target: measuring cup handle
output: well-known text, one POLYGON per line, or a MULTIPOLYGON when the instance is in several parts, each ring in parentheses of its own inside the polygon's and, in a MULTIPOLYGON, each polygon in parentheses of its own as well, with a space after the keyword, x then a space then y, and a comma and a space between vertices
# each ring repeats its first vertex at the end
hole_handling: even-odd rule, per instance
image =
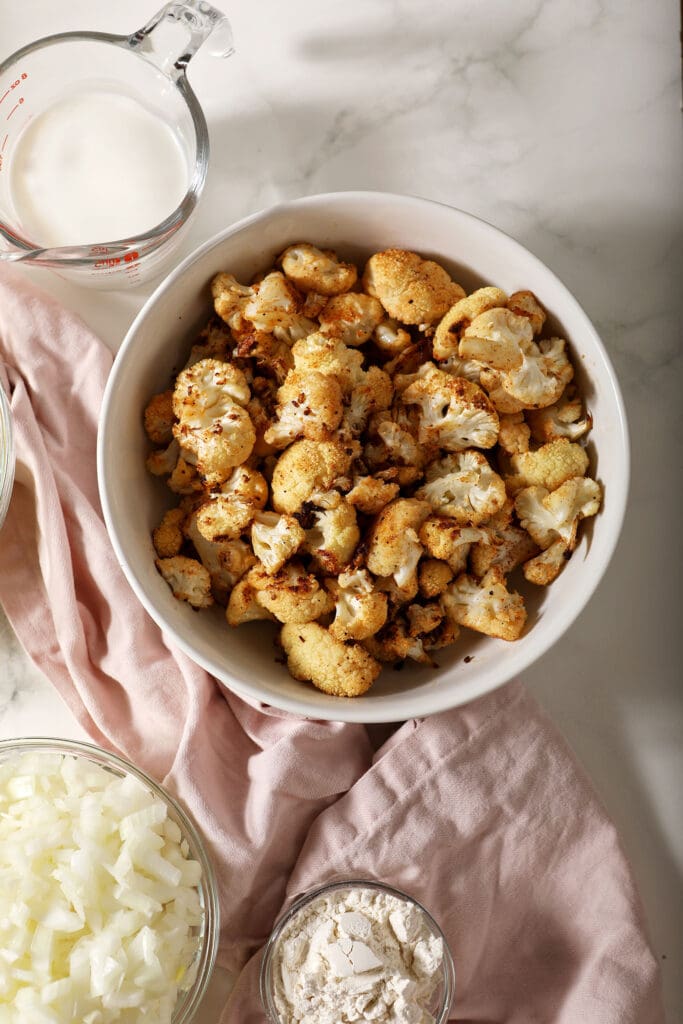
POLYGON ((131 48, 143 53, 165 73, 177 77, 184 72, 189 61, 208 37, 213 35, 213 44, 209 51, 213 56, 228 57, 234 52, 231 28, 226 16, 204 0, 172 0, 157 12, 145 25, 130 36, 127 41, 131 48))

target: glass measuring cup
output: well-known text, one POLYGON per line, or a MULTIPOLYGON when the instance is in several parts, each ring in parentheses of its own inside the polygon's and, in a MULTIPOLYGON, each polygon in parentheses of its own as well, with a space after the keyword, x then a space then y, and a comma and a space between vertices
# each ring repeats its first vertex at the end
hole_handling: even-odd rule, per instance
POLYGON ((212 55, 226 57, 233 52, 231 29, 224 15, 203 0, 172 0, 157 12, 147 24, 129 36, 93 32, 68 32, 42 38, 19 50, 0 65, 0 260, 49 267, 81 284, 112 289, 134 287, 158 273, 178 243, 197 204, 205 182, 209 153, 208 131, 202 109, 186 78, 187 63, 212 32, 212 55), (10 175, 12 157, 22 133, 33 119, 51 107, 59 98, 105 89, 136 101, 172 130, 187 163, 187 189, 179 205, 159 223, 138 235, 116 239, 93 239, 91 243, 47 248, 27 235, 12 198, 10 175))

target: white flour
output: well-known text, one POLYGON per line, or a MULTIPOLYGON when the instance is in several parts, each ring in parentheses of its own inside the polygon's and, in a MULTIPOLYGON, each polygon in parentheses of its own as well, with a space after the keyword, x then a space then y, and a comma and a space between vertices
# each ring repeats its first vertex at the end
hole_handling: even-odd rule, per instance
POLYGON ((368 888, 353 888, 322 895, 297 913, 282 931, 274 959, 274 999, 283 1024, 337 1024, 368 1021, 385 1024, 433 1024, 434 1018, 426 1009, 440 980, 443 955, 442 940, 433 934, 420 910, 403 900, 381 891, 368 888))

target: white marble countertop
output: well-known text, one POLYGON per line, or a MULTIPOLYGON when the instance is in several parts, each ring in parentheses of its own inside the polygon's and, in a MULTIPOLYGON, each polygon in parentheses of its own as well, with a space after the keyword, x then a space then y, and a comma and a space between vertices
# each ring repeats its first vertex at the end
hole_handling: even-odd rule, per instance
MULTIPOLYGON (((527 0, 478 4, 471 0, 348 0, 338 5, 264 0, 225 9, 233 23, 238 53, 226 63, 199 52, 188 75, 204 107, 212 141, 211 171, 200 210, 183 245, 182 256, 221 227, 279 199, 329 190, 371 188, 419 194, 475 213, 513 235, 546 262, 574 292, 602 334, 622 382, 632 434, 633 474, 628 515, 613 562, 590 604, 562 640, 526 673, 526 681, 564 732, 619 827, 641 889, 654 946, 662 964, 669 1021, 683 1020, 681 901, 683 858, 683 671, 680 586, 681 407, 680 240, 683 203, 679 18, 676 3, 645 0, 527 0)), ((30 665, 4 619, 0 620, 0 738, 40 734, 79 737, 80 730, 45 679, 30 665)), ((157 8, 156 0, 118 0, 117 4, 23 0, 0 11, 0 60, 35 37, 78 28, 127 33, 142 24, 157 8)), ((42 271, 25 271, 82 316, 114 351, 153 285, 128 293, 88 292, 42 271)), ((217 974, 197 1024, 217 1021, 226 979, 217 974)))

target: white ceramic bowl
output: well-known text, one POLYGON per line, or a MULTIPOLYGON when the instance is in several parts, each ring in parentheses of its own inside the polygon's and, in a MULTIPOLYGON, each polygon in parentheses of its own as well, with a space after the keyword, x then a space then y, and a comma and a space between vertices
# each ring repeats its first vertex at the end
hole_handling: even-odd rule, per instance
POLYGON ((623 404, 613 368, 594 327, 573 296, 546 266, 507 234, 468 214, 427 200, 377 192, 342 192, 308 197, 276 206, 229 227, 201 246, 159 285, 132 325, 117 356, 104 397, 98 441, 98 476, 105 520, 121 566, 137 596, 153 618, 186 653, 234 691, 246 697, 312 718, 369 722, 388 722, 423 716, 458 705, 495 688, 523 671, 557 641, 585 606, 604 573, 616 545, 625 511, 629 471, 628 435, 623 404), (291 678, 272 648, 273 626, 259 621, 231 630, 220 607, 198 613, 175 599, 155 567, 150 531, 176 499, 162 483, 148 475, 144 464, 149 445, 143 430, 142 412, 150 396, 167 388, 173 369, 183 365, 194 333, 211 315, 210 280, 218 270, 229 270, 241 281, 272 265, 274 257, 290 243, 305 239, 361 264, 370 253, 392 246, 412 249, 443 263, 466 289, 492 283, 507 291, 531 289, 549 312, 553 329, 569 340, 577 381, 595 422, 588 441, 591 469, 604 488, 604 507, 596 518, 582 524, 577 550, 550 588, 518 587, 525 595, 529 617, 524 636, 513 644, 463 631, 457 644, 438 652, 439 669, 409 665, 399 672, 387 668, 367 694, 355 699, 333 698, 291 678))

